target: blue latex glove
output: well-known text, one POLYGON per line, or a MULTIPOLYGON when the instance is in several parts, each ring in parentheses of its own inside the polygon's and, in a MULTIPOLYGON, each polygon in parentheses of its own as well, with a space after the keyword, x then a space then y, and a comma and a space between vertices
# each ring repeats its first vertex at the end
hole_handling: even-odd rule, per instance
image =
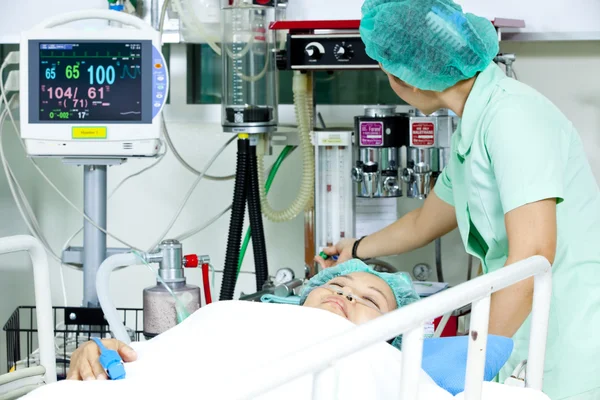
POLYGON ((102 366, 107 373, 108 379, 113 380, 120 380, 125 378, 125 371, 122 359, 117 351, 107 349, 102 343, 100 339, 94 337, 92 340, 97 344, 100 349, 101 354, 99 360, 102 366))

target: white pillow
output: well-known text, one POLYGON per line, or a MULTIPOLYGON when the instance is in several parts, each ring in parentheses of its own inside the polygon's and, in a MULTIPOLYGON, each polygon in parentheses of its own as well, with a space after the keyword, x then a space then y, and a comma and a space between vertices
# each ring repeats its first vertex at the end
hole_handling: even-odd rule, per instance
MULTIPOLYGON (((151 341, 132 344, 138 352, 138 361, 126 365, 127 378, 121 381, 63 382, 41 388, 30 394, 29 399, 102 399, 127 396, 153 398, 164 396, 171 398, 190 397, 214 399, 228 399, 229 390, 241 381, 241 376, 294 350, 299 350, 326 337, 353 328, 353 324, 341 317, 327 311, 298 306, 234 301, 215 303, 198 311, 181 324, 151 341)), ((336 398, 350 399, 400 399, 401 352, 386 343, 380 343, 338 362, 330 375, 336 398)), ((312 398, 312 376, 305 376, 286 384, 258 398, 262 400, 278 399, 295 400, 307 400, 312 398)), ((437 386, 425 372, 421 370, 419 400, 447 400, 453 398, 449 393, 437 386)))

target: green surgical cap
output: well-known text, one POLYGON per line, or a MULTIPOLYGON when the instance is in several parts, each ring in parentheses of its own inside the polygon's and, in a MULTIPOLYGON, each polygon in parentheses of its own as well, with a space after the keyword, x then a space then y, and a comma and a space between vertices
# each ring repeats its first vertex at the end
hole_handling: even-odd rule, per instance
POLYGON ((366 0, 363 5, 360 33, 368 55, 381 64, 384 70, 404 82, 421 90, 443 91, 453 86, 460 81, 471 78, 488 66, 499 52, 498 36, 494 27, 487 19, 463 12, 461 7, 450 0, 366 0))
MULTIPOLYGON (((324 269, 308 281, 300 297, 300 305, 303 305, 311 291, 326 284, 334 278, 357 272, 366 272, 375 275, 387 283, 394 294, 398 308, 402 307, 415 302, 420 299, 414 288, 412 281, 409 275, 403 272, 395 273, 384 273, 378 272, 361 261, 354 258, 335 267, 324 269)), ((397 337, 392 344, 399 349, 401 349, 401 338, 397 337)))

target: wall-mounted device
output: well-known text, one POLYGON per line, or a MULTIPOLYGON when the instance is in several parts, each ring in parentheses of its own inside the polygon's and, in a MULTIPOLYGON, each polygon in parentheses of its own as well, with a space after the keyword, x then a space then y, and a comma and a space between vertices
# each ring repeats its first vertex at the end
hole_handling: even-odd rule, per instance
POLYGON ((307 70, 342 70, 379 69, 379 64, 366 54, 365 47, 358 32, 358 21, 278 21, 272 25, 272 29, 277 30, 285 29, 290 31, 287 38, 286 49, 278 51, 277 58, 278 69, 307 70))
POLYGON ((20 64, 24 71, 20 76, 21 107, 20 112, 21 134, 29 156, 87 157, 118 158, 155 156, 160 149, 161 113, 169 91, 169 76, 161 50, 159 33, 136 17, 107 10, 95 10, 61 15, 23 33, 21 41, 20 64), (58 26, 75 20, 96 18, 111 19, 138 29, 112 27, 100 30, 83 30, 58 26))

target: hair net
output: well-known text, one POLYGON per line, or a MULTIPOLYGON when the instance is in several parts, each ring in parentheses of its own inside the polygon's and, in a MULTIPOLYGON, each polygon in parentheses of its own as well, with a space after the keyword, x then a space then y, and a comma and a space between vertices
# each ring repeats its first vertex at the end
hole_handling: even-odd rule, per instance
POLYGON ((367 54, 382 65, 383 69, 408 84, 422 90, 443 91, 463 80, 471 78, 488 66, 499 52, 498 36, 492 23, 484 18, 463 12, 461 7, 450 0, 366 0, 363 5, 360 32, 366 47, 367 54))
MULTIPOLYGON (((376 271, 359 260, 355 259, 343 263, 335 267, 324 269, 308 281, 300 297, 300 305, 303 305, 311 291, 326 284, 333 279, 337 277, 357 272, 366 272, 375 275, 387 283, 394 294, 398 308, 408 305, 420 299, 414 288, 412 281, 409 275, 403 272, 395 273, 382 273, 376 271)), ((401 338, 397 337, 392 344, 400 349, 401 347, 401 338)))

